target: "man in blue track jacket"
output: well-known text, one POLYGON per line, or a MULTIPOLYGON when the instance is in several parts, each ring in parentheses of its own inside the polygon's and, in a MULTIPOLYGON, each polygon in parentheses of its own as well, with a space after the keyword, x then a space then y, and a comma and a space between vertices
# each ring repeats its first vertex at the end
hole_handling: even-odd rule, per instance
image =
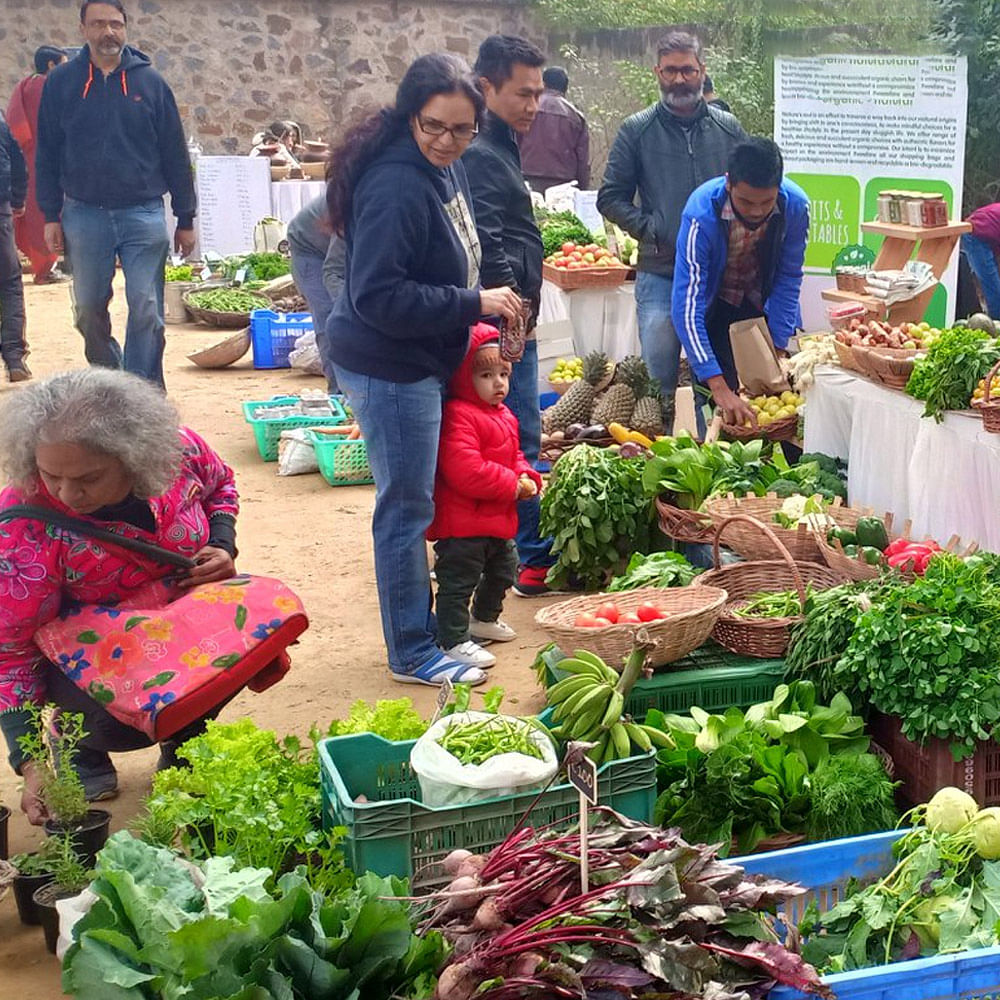
POLYGON ((783 352, 800 322, 799 298, 809 221, 809 200, 803 189, 783 177, 783 163, 779 147, 769 139, 754 137, 736 146, 730 155, 727 174, 704 183, 692 193, 685 207, 678 236, 672 303, 673 322, 698 382, 707 387, 727 423, 741 425, 754 419, 750 408, 738 395, 739 382, 729 338, 729 326, 738 320, 766 316, 775 347, 783 352))

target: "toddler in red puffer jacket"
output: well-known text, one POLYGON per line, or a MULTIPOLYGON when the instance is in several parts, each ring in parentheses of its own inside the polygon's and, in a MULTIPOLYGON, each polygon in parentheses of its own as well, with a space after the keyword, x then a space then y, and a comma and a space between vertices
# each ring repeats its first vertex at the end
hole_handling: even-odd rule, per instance
POLYGON ((452 658, 482 668, 491 667, 497 659, 479 643, 515 639, 514 630, 499 620, 504 597, 514 580, 517 563, 513 539, 517 531, 517 501, 538 494, 542 481, 520 450, 517 418, 503 403, 509 391, 511 364, 500 357, 498 331, 485 323, 472 328, 467 356, 449 384, 449 395, 444 407, 435 488, 435 516, 426 536, 435 542, 436 609, 439 646, 452 658))

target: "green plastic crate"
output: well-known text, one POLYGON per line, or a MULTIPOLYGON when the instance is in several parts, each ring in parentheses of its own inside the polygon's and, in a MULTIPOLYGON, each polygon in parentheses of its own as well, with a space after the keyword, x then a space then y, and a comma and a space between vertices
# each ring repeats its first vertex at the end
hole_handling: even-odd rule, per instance
MULTIPOLYGON (((782 682, 785 672, 785 661, 781 659, 766 660, 737 656, 711 642, 670 665, 670 669, 655 672, 650 679, 640 678, 627 699, 624 712, 637 719, 644 719, 647 712, 654 708, 666 713, 684 713, 694 704, 708 711, 722 711, 730 707, 744 708, 770 699, 776 686, 782 682)), ((558 669, 558 663, 565 655, 557 646, 543 655, 546 665, 546 687, 568 675, 558 669)))
MULTIPOLYGON (((348 830, 342 847, 347 865, 355 871, 410 877, 414 890, 430 890, 451 881, 439 866, 444 857, 456 847, 483 854, 504 841, 536 797, 536 792, 501 797, 458 807, 431 808, 421 804, 419 782, 408 761, 415 741, 392 742, 370 733, 324 739, 319 743, 323 828, 344 827, 348 830), (355 801, 361 795, 368 801, 355 801)), ((655 754, 651 751, 644 755, 607 763, 598 770, 600 802, 635 820, 650 823, 656 795, 655 754)), ((569 784, 551 786, 534 808, 528 821, 535 828, 557 823, 569 827, 578 817, 579 793, 569 784)))
POLYGON ((329 397, 333 413, 329 416, 289 416, 274 418, 255 415, 262 408, 274 408, 291 405, 298 401, 298 397, 276 397, 269 400, 243 402, 242 408, 245 419, 253 429, 259 453, 263 461, 276 461, 278 457, 278 448, 281 432, 296 428, 340 425, 346 422, 347 415, 341 402, 335 395, 329 397))
POLYGON ((374 482, 367 454, 366 441, 359 439, 348 439, 310 430, 308 437, 313 446, 322 476, 330 486, 340 486, 370 484, 374 482))

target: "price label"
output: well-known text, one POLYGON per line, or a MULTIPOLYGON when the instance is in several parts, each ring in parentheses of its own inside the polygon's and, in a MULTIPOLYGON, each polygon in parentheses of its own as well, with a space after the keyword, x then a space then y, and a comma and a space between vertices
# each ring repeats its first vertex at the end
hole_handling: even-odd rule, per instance
POLYGON ((245 282, 247 274, 247 267, 242 267, 237 270, 234 279, 234 284, 238 286, 243 284, 245 282))
POLYGON ((215 251, 209 250, 204 253, 205 262, 212 263, 216 263, 221 262, 223 258, 215 251))
POLYGON ((454 683, 446 677, 439 689, 436 704, 436 708, 433 716, 431 720, 431 726, 440 718, 442 713, 454 695, 454 683))
POLYGON ((210 267, 206 265, 200 272, 200 276, 203 281, 207 281, 211 278, 213 273, 210 267))
POLYGON ((580 755, 571 761, 567 766, 567 777, 569 781, 591 805, 597 805, 598 797, 597 765, 592 759, 586 756, 580 755))
POLYGON ((183 261, 183 257, 179 253, 173 252, 170 256, 171 265, 176 267, 181 265, 183 261))

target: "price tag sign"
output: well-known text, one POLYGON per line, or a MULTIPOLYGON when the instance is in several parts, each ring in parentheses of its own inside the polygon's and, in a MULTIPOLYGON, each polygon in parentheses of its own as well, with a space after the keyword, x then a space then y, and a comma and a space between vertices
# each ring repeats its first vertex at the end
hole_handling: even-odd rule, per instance
POLYGON ((210 267, 206 265, 201 271, 200 274, 201 279, 204 281, 211 279, 213 273, 210 267))
POLYGON ((440 718, 442 713, 447 705, 452 699, 454 695, 454 684, 450 679, 446 678, 440 686, 436 704, 436 708, 430 724, 432 725, 440 718))
POLYGON ((234 279, 234 284, 238 286, 242 285, 245 282, 247 274, 247 267, 242 267, 237 270, 234 279))
POLYGON ((183 257, 179 253, 173 252, 170 256, 171 265, 176 267, 181 265, 183 261, 183 257))
POLYGON ((221 255, 215 251, 211 250, 207 250, 204 254, 205 261, 208 263, 217 263, 223 261, 221 255))
POLYGON ((569 781, 580 793, 582 798, 585 798, 590 805, 597 805, 598 799, 597 765, 590 757, 581 756, 567 765, 567 777, 569 781))

